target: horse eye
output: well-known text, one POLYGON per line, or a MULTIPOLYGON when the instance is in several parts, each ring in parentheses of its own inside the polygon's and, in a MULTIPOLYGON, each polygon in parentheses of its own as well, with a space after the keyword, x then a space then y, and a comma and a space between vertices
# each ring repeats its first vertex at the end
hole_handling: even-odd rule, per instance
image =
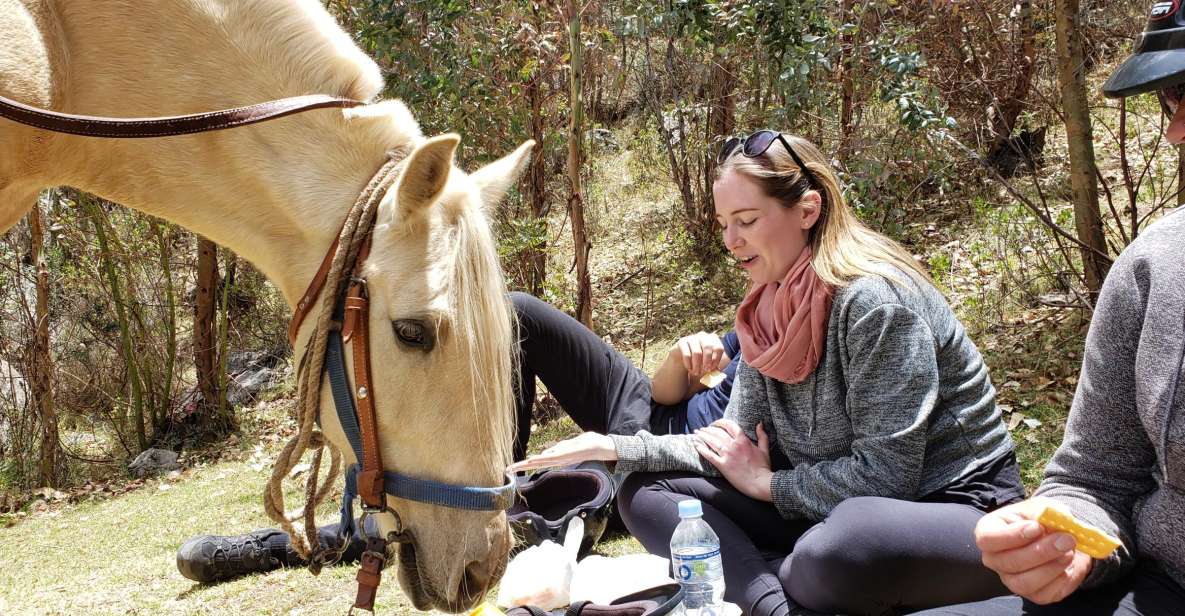
POLYGON ((402 345, 427 352, 433 349, 435 342, 434 335, 423 321, 411 319, 401 319, 393 322, 392 326, 397 339, 402 345))

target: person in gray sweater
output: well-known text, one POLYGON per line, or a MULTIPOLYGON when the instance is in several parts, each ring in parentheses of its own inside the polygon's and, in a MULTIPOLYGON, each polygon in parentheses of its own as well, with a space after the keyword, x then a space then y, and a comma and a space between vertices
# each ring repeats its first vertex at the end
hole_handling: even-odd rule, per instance
MULTIPOLYGON (((649 551, 667 557, 680 499, 697 498, 703 503, 704 518, 720 537, 727 599, 754 616, 802 613, 806 610, 850 614, 878 614, 994 597, 1007 591, 996 575, 984 566, 973 540, 973 527, 985 513, 1024 498, 1012 442, 1003 424, 985 363, 943 297, 905 249, 860 224, 843 198, 833 171, 817 148, 799 137, 762 130, 744 139, 730 140, 722 151, 713 194, 725 244, 753 282, 736 315, 741 358, 724 418, 690 435, 603 435, 590 432, 560 443, 512 467, 521 470, 594 459, 616 461, 618 470, 633 471, 618 493, 623 521, 649 551)), ((688 379, 701 377, 689 366, 688 379)))
MULTIPOLYGON (((1178 209, 1143 231, 1114 262, 1100 293, 1086 340, 1083 366, 1062 443, 1047 467, 1045 477, 1033 499, 997 511, 981 519, 975 533, 985 561, 1017 595, 929 611, 926 615, 979 616, 1015 615, 1052 616, 1164 616, 1185 614, 1185 386, 1181 386, 1185 353, 1185 210, 1178 209), (1105 559, 1095 560, 1078 549, 1072 535, 1043 528, 1034 518, 1046 506, 1056 507, 1118 538, 1123 545, 1105 559)), ((1185 72, 1185 9, 1178 3, 1157 2, 1136 51, 1108 80, 1103 91, 1110 96, 1127 96, 1157 89, 1170 122, 1166 131, 1170 143, 1185 143, 1185 106, 1179 105, 1185 72)))
POLYGON ((1181 386, 1185 348, 1185 218, 1185 210, 1178 210, 1149 227, 1122 253, 1107 276, 1088 332, 1081 376, 1062 443, 1049 464, 1043 482, 1031 500, 1000 509, 980 520, 975 534, 985 561, 1017 595, 927 611, 925 616, 1118 616, 1164 616, 1185 614, 1185 448, 1185 387, 1181 386), (1120 539, 1124 544, 1106 559, 1095 560, 1078 550, 1071 535, 1044 529, 1034 517, 1046 505, 1058 507, 1120 539))

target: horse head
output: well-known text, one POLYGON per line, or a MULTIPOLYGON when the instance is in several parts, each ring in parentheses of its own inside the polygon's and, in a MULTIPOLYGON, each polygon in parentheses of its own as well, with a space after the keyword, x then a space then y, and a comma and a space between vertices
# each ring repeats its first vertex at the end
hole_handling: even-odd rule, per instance
MULTIPOLYGON (((399 177, 380 202, 370 253, 362 269, 370 301, 370 349, 379 447, 386 470, 444 483, 494 487, 505 483, 514 432, 511 383, 514 368, 513 315, 484 209, 500 201, 523 167, 532 144, 527 142, 513 153, 468 175, 453 163, 459 137, 446 135, 422 141, 408 156, 399 177)), ((463 610, 473 606, 502 575, 511 544, 504 512, 462 510, 387 496, 386 503, 396 514, 380 514, 377 521, 383 535, 398 529, 401 540, 397 545, 400 585, 418 609, 463 610)), ((350 458, 354 457, 325 391, 320 418, 330 440, 350 458)))

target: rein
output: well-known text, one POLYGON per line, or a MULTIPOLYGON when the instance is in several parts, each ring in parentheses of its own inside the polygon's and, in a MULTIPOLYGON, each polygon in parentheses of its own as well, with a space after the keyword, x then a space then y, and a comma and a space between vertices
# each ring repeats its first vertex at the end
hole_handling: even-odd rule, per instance
POLYGON ((263 103, 198 114, 144 118, 114 118, 63 113, 34 107, 0 96, 0 116, 15 122, 52 132, 103 138, 154 138, 223 130, 271 120, 310 110, 329 108, 349 108, 365 105, 363 101, 320 95, 306 95, 275 100, 263 103))
MULTIPOLYGON (((451 484, 416 478, 385 470, 379 446, 369 339, 369 301, 362 269, 369 252, 379 204, 404 169, 407 154, 401 151, 383 164, 360 194, 296 308, 287 333, 294 349, 300 328, 319 297, 320 314, 298 365, 298 433, 281 449, 264 493, 265 512, 289 534, 293 549, 307 560, 313 573, 338 560, 351 535, 364 536, 367 545, 357 577, 358 591, 353 607, 372 611, 389 543, 411 540, 397 512, 385 503, 388 496, 464 510, 501 511, 510 508, 516 487, 511 476, 504 485, 492 488, 451 484), (322 377, 328 376, 339 421, 359 464, 350 465, 345 472, 339 548, 308 544, 316 536, 315 507, 328 496, 341 465, 341 453, 329 444, 319 429, 322 377), (285 511, 282 483, 308 450, 314 451, 306 484, 304 508, 290 517, 285 511), (363 523, 370 514, 389 513, 395 518, 396 530, 386 536, 365 537, 365 525, 353 523, 353 497, 362 499, 363 523), (344 361, 344 345, 352 345, 356 388, 351 388, 344 361), (319 481, 322 453, 330 449, 330 469, 324 481, 319 481), (303 536, 292 524, 303 517, 303 536)), ((270 120, 313 109, 357 107, 364 102, 311 94, 207 113, 178 116, 125 119, 68 114, 36 108, 0 96, 0 117, 48 131, 93 137, 116 138, 163 137, 222 130, 270 120)))

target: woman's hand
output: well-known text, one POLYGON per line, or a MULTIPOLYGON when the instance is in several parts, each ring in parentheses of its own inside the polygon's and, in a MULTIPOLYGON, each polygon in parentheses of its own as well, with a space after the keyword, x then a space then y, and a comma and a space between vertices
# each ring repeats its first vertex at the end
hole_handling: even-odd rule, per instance
POLYGON ((608 436, 593 432, 585 432, 579 436, 559 442, 537 454, 511 465, 508 470, 512 472, 525 471, 548 467, 564 466, 589 460, 612 461, 617 460, 617 454, 613 442, 608 436))
POLYGON ((729 360, 720 337, 712 333, 699 332, 694 334, 680 338, 672 348, 652 378, 651 396, 654 401, 666 405, 673 405, 690 398, 690 396, 707 388, 700 380, 702 376, 715 370, 721 370, 728 365, 729 360))
POLYGON ((715 334, 702 331, 680 338, 672 349, 671 353, 677 353, 681 363, 688 376, 690 381, 696 381, 705 374, 720 369, 723 359, 726 355, 724 346, 720 337, 715 334))
POLYGON ((982 517, 975 528, 976 542, 982 552, 983 564, 998 573, 1003 583, 1014 593, 1041 605, 1059 601, 1077 590, 1094 566, 1091 557, 1075 549, 1075 539, 1067 533, 1048 531, 1035 520, 1044 507, 1051 505, 1065 510, 1049 499, 1037 497, 1004 507, 982 517))
POLYGON ((707 427, 697 430, 695 434, 701 442, 696 445, 697 452, 714 465, 731 484, 745 495, 764 502, 772 502, 770 487, 772 476, 768 438, 761 423, 756 425, 757 445, 753 444, 737 424, 731 420, 721 419, 707 427))

